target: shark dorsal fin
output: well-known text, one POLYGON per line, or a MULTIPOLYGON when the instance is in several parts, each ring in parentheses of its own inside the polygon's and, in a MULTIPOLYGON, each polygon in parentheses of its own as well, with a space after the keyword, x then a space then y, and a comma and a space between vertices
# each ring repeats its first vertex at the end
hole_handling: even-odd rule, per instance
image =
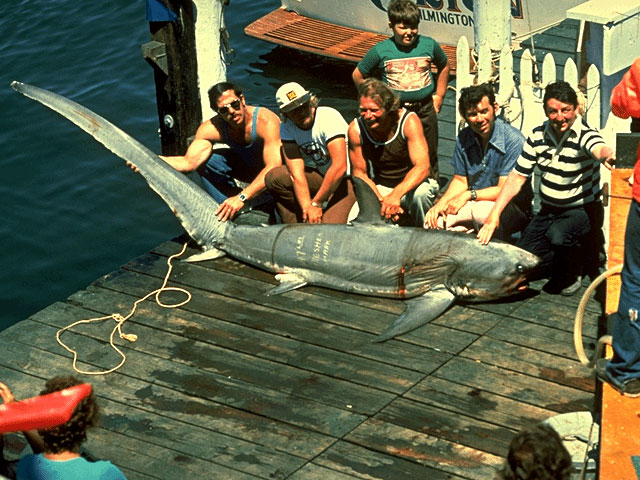
POLYGON ((372 188, 363 180, 354 176, 352 179, 354 184, 359 213, 352 223, 385 224, 384 220, 381 216, 381 204, 372 188))

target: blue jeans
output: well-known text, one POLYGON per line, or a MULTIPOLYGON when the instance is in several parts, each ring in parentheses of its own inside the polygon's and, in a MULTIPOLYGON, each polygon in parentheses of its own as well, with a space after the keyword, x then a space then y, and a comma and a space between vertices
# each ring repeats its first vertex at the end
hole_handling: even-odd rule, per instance
POLYGON ((640 205, 637 201, 633 200, 629 211, 625 235, 624 252, 624 261, 622 273, 622 283, 618 308, 614 315, 613 342, 614 355, 612 359, 607 365, 607 372, 613 379, 622 383, 635 378, 640 378, 640 326, 637 319, 640 308, 640 205))
MULTIPOLYGON (((439 183, 433 178, 428 178, 415 188, 404 195, 401 200, 401 206, 407 214, 408 218, 406 221, 408 222, 407 226, 422 228, 424 224, 426 213, 435 203, 435 199, 439 190, 439 183)), ((385 196, 389 194, 394 189, 383 185, 377 185, 378 191, 385 196)), ((348 217, 355 217, 355 212, 348 217)))
MULTIPOLYGON (((231 149, 216 149, 208 160, 198 170, 204 187, 217 203, 222 203, 229 197, 237 195, 242 191, 243 187, 237 184, 236 179, 247 184, 252 182, 264 167, 261 159, 249 154, 243 155, 231 149)), ((275 208, 274 200, 267 191, 248 201, 250 209, 257 209, 270 214, 275 208)))
POLYGON ((214 151, 208 160, 198 169, 198 173, 201 175, 204 187, 209 194, 219 203, 224 202, 228 197, 237 195, 243 189, 237 185, 235 179, 248 183, 252 182, 264 166, 261 160, 250 155, 241 155, 230 149, 219 149, 214 151))

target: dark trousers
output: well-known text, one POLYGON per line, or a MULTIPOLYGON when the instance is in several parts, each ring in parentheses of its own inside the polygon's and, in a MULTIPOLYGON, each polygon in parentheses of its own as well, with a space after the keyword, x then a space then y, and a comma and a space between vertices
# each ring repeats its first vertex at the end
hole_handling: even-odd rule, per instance
POLYGON ((429 176, 439 181, 438 150, 438 118, 432 101, 428 101, 417 109, 409 108, 410 110, 415 111, 420 119, 429 150, 430 170, 430 174, 429 176))
MULTIPOLYGON (((265 179, 265 183, 268 190, 275 199, 277 209, 284 224, 302 223, 302 211, 295 195, 291 175, 287 167, 283 165, 270 170, 265 179)), ((356 200, 355 193, 351 180, 344 177, 331 197, 323 214, 322 223, 346 223, 349 212, 356 200)), ((320 187, 324 179, 317 171, 310 169, 304 169, 311 197, 313 197, 320 187)))
POLYGON ((590 268, 592 262, 597 262, 597 251, 602 235, 601 231, 603 216, 602 204, 598 201, 585 205, 566 209, 543 205, 539 213, 535 215, 523 232, 517 246, 537 255, 541 258, 542 262, 538 269, 539 277, 550 276, 560 283, 571 283, 586 269, 590 268))
POLYGON ((514 234, 523 230, 530 223, 530 215, 519 208, 514 202, 509 202, 500 216, 499 225, 494 234, 494 238, 496 238, 511 243, 513 242, 512 238, 514 234))

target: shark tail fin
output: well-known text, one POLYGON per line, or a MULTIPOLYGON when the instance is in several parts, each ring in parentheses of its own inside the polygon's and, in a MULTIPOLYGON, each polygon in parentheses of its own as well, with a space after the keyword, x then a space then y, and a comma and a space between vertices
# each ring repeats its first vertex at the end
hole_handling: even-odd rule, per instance
POLYGON ((215 214, 219 205, 212 197, 183 174, 178 172, 139 142, 98 114, 67 98, 44 89, 15 81, 10 86, 27 97, 37 101, 63 116, 89 134, 115 154, 135 166, 153 190, 163 199, 178 218, 184 228, 191 237, 206 250, 216 246, 224 237, 229 227, 229 222, 219 222, 215 214))

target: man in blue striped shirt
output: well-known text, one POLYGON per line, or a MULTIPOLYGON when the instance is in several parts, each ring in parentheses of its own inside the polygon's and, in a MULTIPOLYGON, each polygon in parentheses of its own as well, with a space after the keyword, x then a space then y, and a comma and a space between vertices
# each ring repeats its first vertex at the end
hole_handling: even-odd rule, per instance
POLYGON ((593 257, 601 231, 603 211, 601 202, 600 173, 600 161, 609 169, 616 158, 613 149, 606 145, 598 131, 587 126, 577 110, 578 103, 576 93, 568 83, 560 81, 548 84, 542 99, 547 120, 535 128, 525 142, 522 153, 500 192, 495 205, 478 234, 481 243, 487 244, 498 226, 501 212, 522 187, 537 165, 541 172, 541 184, 540 189, 541 209, 524 231, 517 245, 543 258, 542 267, 544 274, 550 274, 550 281, 542 288, 549 293, 571 295, 579 290, 585 259, 593 257))

